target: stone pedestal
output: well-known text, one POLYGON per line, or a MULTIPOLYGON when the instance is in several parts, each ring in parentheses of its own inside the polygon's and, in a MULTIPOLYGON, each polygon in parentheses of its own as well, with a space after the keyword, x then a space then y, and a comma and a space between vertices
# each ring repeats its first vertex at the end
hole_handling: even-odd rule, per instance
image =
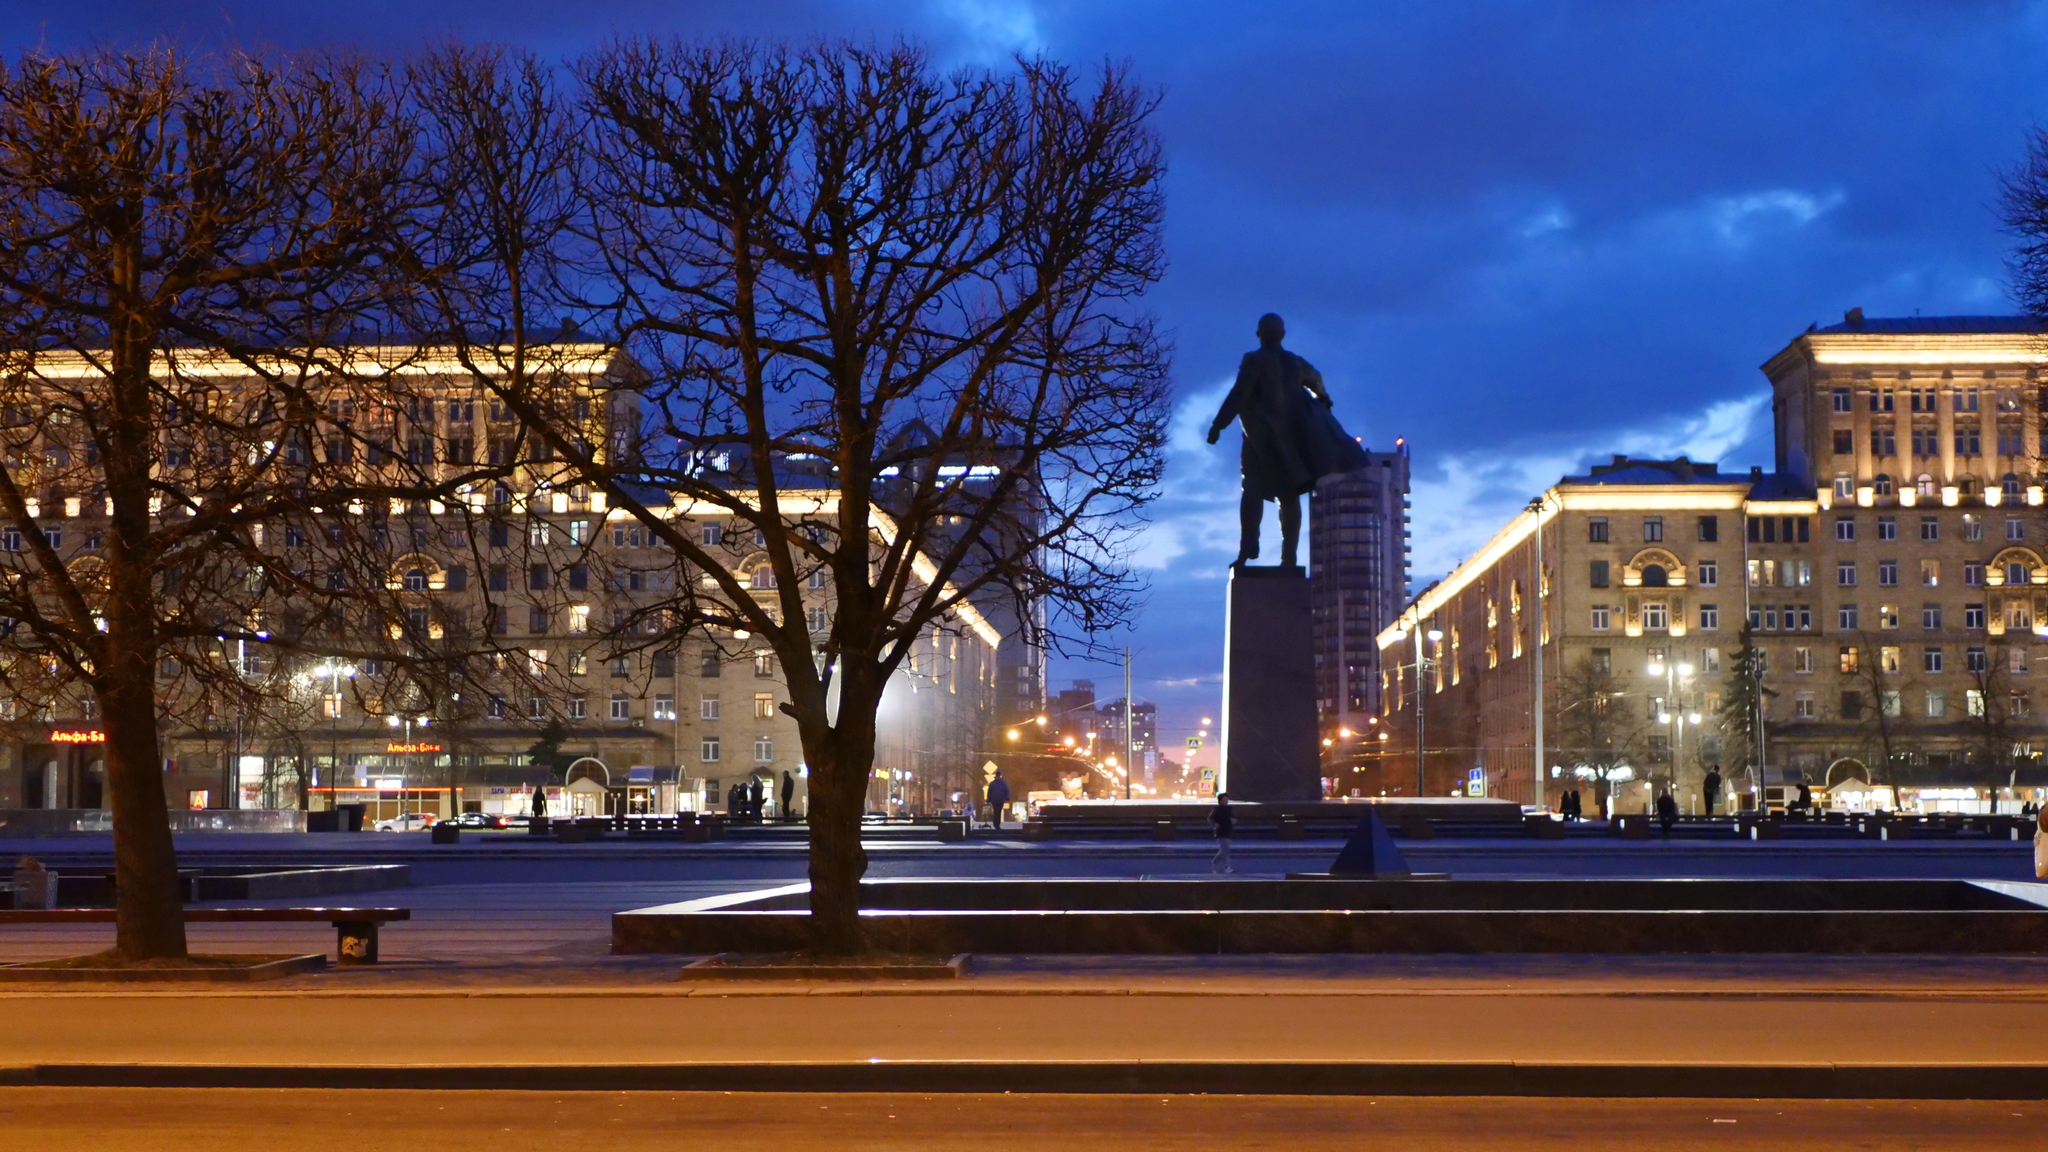
POLYGON ((1298 567, 1234 567, 1228 594, 1222 737, 1222 778, 1218 785, 1235 800, 1259 802, 1307 801, 1321 799, 1320 750, 1313 655, 1309 581, 1305 569, 1298 567))

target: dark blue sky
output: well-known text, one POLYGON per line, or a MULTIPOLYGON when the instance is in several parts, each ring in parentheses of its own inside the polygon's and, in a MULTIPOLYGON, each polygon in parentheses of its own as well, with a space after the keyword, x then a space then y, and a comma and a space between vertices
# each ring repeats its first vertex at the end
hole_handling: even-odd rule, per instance
MULTIPOLYGON (((1125 59, 1166 95, 1159 122, 1171 162, 1167 277, 1154 302, 1176 339, 1180 412, 1167 492, 1142 557, 1154 582, 1151 607, 1134 634, 1140 696, 1160 699, 1169 747, 1217 699, 1223 567, 1233 546, 1234 448, 1206 448, 1199 437, 1259 313, 1276 309, 1290 320, 1290 345, 1324 369, 1347 426, 1378 448, 1407 435, 1415 451, 1417 575, 1443 572, 1547 481, 1607 452, 1684 452, 1736 466, 1770 462, 1759 364, 1808 324, 1861 305, 1873 315, 2009 311, 1993 205, 1998 174, 2020 155, 2028 128, 2048 117, 2048 5, 1907 0, 1861 3, 1420 2, 1248 3, 985 0, 580 0, 135 0, 57 4, 14 0, 0 10, 7 49, 176 36, 190 43, 348 44, 401 51, 434 37, 492 38, 568 55, 618 32, 918 38, 950 61, 998 61, 1019 50, 1078 62, 1125 59)), ((1090 669, 1070 662, 1055 669, 1055 686, 1090 669)))

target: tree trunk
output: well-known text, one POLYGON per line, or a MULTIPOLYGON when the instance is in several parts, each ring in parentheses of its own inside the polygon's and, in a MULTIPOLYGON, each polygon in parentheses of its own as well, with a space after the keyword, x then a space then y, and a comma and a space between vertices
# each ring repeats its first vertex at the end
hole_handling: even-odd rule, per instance
POLYGON ((128 960, 182 958, 188 953, 175 853, 169 828, 148 662, 120 653, 98 679, 106 732, 105 757, 114 829, 117 919, 116 952, 128 960))
POLYGON ((106 480, 112 515, 107 562, 108 587, 103 665, 93 671, 93 684, 106 724, 106 765, 114 832, 117 925, 116 951, 127 960, 181 958, 187 955, 187 941, 161 770, 154 677, 157 654, 153 573, 149 545, 149 479, 153 428, 149 387, 149 357, 145 341, 116 339, 106 480))
POLYGON ((859 919, 860 883, 868 863, 860 838, 874 745, 873 708, 855 709, 842 703, 841 712, 848 727, 826 730, 819 741, 821 754, 811 754, 809 824, 812 942, 814 950, 829 954, 852 954, 864 950, 866 943, 859 919))

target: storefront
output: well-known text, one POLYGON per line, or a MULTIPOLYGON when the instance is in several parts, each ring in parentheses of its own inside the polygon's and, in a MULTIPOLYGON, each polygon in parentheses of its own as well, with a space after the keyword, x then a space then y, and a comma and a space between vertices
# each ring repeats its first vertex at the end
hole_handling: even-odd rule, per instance
POLYGON ((18 755, 21 768, 21 807, 37 809, 97 809, 106 807, 104 732, 96 729, 62 728, 49 731, 44 742, 22 744, 18 755))

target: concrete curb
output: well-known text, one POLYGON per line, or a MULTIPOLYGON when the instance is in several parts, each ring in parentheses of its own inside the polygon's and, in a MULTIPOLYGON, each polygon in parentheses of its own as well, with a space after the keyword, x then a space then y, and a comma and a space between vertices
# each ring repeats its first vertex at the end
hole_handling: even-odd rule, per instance
POLYGON ((200 968, 61 968, 42 966, 49 962, 28 962, 0 965, 0 984, 97 983, 124 984, 241 984, 286 978, 325 970, 328 966, 326 954, 321 953, 278 956, 241 965, 200 968))
POLYGON ((49 1064, 0 1068, 0 1086, 87 1087, 576 1091, 669 1091, 1316 1095, 1805 1099, 2048 1100, 2048 1065, 1793 1065, 1299 1062, 1066 1062, 873 1061, 853 1063, 734 1063, 595 1065, 408 1066, 49 1064))

